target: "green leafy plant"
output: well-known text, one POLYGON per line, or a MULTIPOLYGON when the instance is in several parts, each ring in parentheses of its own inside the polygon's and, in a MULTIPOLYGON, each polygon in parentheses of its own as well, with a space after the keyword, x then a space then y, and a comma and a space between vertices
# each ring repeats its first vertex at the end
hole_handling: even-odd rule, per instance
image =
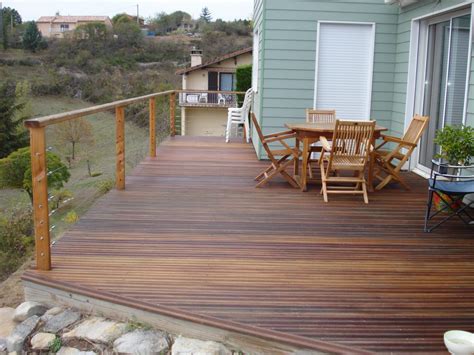
POLYGON ((73 224, 76 223, 79 219, 79 217, 75 211, 71 211, 67 213, 63 220, 65 220, 63 221, 69 224, 73 224))
POLYGON ((49 345, 49 351, 53 353, 56 353, 61 349, 62 345, 61 339, 60 337, 56 337, 49 345))
MULTIPOLYGON (((236 90, 238 91, 245 92, 250 88, 252 87, 252 65, 243 65, 236 68, 236 90)), ((240 94, 238 96, 238 101, 240 105, 242 103, 244 99, 244 95, 240 94)))
POLYGON ((445 126, 442 130, 438 130, 434 142, 441 146, 441 153, 437 154, 436 158, 444 159, 451 164, 456 165, 468 165, 471 159, 474 155, 474 128, 469 126, 445 126))
POLYGON ((99 193, 104 194, 108 192, 112 189, 114 185, 114 181, 111 179, 105 179, 107 180, 102 180, 97 183, 96 185, 99 192, 99 193))
MULTIPOLYGON (((0 188, 17 188, 25 190, 28 194, 31 200, 33 200, 32 191, 31 159, 29 146, 15 151, 5 158, 0 159, 0 188)), ((70 175, 67 166, 62 163, 59 156, 51 152, 47 152, 46 157, 48 172, 48 187, 60 190, 69 179, 70 175)))

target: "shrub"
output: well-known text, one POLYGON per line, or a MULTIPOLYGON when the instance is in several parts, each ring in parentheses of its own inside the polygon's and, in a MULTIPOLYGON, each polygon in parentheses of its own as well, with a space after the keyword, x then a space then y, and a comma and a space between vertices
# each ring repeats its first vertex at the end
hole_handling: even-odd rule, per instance
MULTIPOLYGON (((26 191, 32 202, 32 185, 31 164, 30 147, 24 147, 12 153, 7 157, 0 160, 0 188, 18 188, 26 191)), ((64 183, 68 181, 70 174, 68 168, 64 165, 56 154, 47 151, 46 161, 47 159, 48 175, 48 187, 59 189, 63 187, 64 183)))
POLYGON ((107 180, 102 180, 97 183, 96 186, 100 194, 105 194, 111 190, 114 186, 114 181, 111 179, 105 179, 107 180))
MULTIPOLYGON (((236 90, 244 92, 248 90, 248 89, 252 87, 252 65, 243 65, 236 68, 236 90)), ((238 100, 240 104, 243 101, 244 95, 238 95, 238 100)))
POLYGON ((77 222, 79 219, 79 217, 75 211, 71 211, 66 214, 66 215, 63 219, 63 221, 69 224, 73 224, 77 222))
POLYGON ((16 207, 0 215, 0 281, 2 281, 18 268, 24 261, 31 251, 34 244, 34 238, 32 237, 33 225, 31 208, 20 207, 16 207))

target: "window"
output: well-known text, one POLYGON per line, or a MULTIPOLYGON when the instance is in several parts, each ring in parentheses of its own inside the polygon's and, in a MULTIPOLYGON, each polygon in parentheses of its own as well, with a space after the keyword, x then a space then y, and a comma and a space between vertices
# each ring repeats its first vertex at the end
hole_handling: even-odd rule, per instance
POLYGON ((235 88, 235 74, 231 73, 220 73, 219 78, 219 90, 224 91, 233 91, 235 88))
POLYGON ((60 27, 60 31, 63 32, 70 30, 69 29, 69 24, 61 24, 60 27))
POLYGON ((259 43, 260 39, 258 30, 257 29, 254 33, 253 44, 253 57, 252 78, 252 87, 254 92, 258 92, 258 88, 259 62, 259 43))

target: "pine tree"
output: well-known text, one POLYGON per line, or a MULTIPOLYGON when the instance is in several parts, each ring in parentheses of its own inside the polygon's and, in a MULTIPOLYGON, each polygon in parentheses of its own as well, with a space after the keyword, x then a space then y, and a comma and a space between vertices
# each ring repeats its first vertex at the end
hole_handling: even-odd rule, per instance
POLYGON ((200 19, 201 20, 207 23, 210 23, 212 21, 212 17, 209 9, 207 8, 209 7, 204 7, 201 12, 200 19))
POLYGON ((30 50, 30 51, 34 52, 38 49, 41 48, 43 40, 42 37, 41 32, 39 31, 37 26, 35 22, 33 21, 32 21, 27 23, 25 31, 22 40, 24 49, 30 50))
POLYGON ((22 117, 17 117, 24 107, 25 103, 19 103, 16 96, 14 85, 6 83, 0 86, 0 158, 7 156, 18 148, 26 146, 28 143, 27 131, 21 130, 21 126, 23 119, 22 117))

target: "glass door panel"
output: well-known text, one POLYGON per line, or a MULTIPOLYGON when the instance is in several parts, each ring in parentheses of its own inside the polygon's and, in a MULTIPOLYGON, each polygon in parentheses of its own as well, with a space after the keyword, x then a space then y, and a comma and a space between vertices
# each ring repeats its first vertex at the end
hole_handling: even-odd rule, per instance
POLYGON ((470 14, 459 17, 454 17, 449 20, 429 25, 428 30, 428 38, 423 106, 423 114, 430 117, 430 123, 421 140, 419 155, 419 167, 430 168, 432 159, 439 149, 434 142, 436 131, 447 125, 457 125, 463 123, 468 59, 469 55, 470 27, 471 16, 470 14))

